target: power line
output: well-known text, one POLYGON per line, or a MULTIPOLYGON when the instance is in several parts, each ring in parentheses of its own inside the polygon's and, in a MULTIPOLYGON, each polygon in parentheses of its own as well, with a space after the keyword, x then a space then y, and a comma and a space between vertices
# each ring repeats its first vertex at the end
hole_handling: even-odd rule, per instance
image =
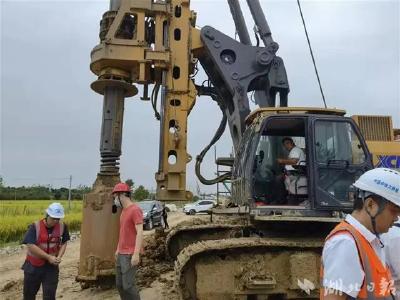
POLYGON ((320 90, 325 108, 327 108, 327 106, 325 98, 321 84, 319 75, 314 57, 310 41, 306 27, 305 21, 303 15, 300 3, 300 0, 297 0, 297 2, 302 20, 309 48, 315 71, 317 78, 320 90))

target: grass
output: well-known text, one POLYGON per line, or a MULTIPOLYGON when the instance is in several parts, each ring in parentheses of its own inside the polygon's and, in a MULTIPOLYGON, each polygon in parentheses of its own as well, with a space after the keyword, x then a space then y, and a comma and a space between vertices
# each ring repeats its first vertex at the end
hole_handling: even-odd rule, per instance
MULTIPOLYGON (((45 215, 45 209, 54 201, 48 200, 0 200, 0 245, 7 244, 13 242, 21 242, 29 225, 38 220, 42 219, 45 215)), ((82 217, 82 201, 71 201, 71 209, 68 209, 68 201, 61 199, 60 203, 64 206, 66 214, 64 221, 68 226, 69 231, 78 231, 80 228, 82 217)))

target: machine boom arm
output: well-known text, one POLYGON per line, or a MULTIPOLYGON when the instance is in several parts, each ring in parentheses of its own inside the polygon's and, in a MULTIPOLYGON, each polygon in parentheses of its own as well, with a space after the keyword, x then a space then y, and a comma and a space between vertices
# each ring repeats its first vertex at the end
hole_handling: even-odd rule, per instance
POLYGON ((275 107, 276 93, 280 93, 280 106, 287 106, 287 97, 289 89, 286 73, 282 59, 275 54, 279 47, 277 43, 273 41, 269 27, 258 0, 247 1, 260 35, 266 47, 252 46, 238 0, 228 0, 235 26, 241 42, 236 41, 223 33, 209 26, 203 27, 201 31, 201 39, 205 48, 195 54, 199 59, 223 105, 225 113, 227 117, 234 148, 237 149, 245 128, 245 119, 250 112, 248 93, 254 92, 255 103, 262 107, 275 107))

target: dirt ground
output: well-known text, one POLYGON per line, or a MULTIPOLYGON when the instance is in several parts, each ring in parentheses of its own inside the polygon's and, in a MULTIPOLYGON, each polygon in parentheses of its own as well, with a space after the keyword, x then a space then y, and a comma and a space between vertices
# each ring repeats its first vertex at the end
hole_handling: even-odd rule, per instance
MULTIPOLYGON (((177 295, 173 287, 174 274, 173 269, 173 263, 161 262, 157 257, 162 248, 158 244, 157 238, 162 238, 163 232, 152 230, 150 231, 145 231, 145 240, 147 253, 144 256, 137 274, 138 285, 140 286, 140 295, 143 300, 168 299, 177 299, 177 295)), ((77 274, 79 257, 80 241, 79 237, 71 241, 68 245, 66 253, 60 266, 60 278, 57 293, 57 298, 72 299, 120 299, 115 288, 104 290, 97 288, 92 288, 82 289, 79 283, 74 280, 77 274)), ((0 299, 22 299, 23 276, 23 272, 20 268, 25 258, 25 250, 21 250, 11 254, 0 254, 0 299)), ((193 216, 187 216, 180 212, 174 212, 169 214, 168 220, 171 228, 184 221, 190 220, 193 216)), ((37 299, 41 299, 41 291, 39 291, 37 299)), ((201 218, 208 218, 204 214, 201 218)))

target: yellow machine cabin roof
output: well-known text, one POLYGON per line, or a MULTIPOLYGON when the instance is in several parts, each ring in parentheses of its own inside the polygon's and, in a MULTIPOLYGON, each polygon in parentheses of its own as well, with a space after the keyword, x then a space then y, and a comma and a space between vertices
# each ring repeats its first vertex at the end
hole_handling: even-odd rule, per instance
POLYGON ((259 108, 255 110, 248 115, 246 119, 246 124, 248 125, 253 122, 253 120, 259 116, 263 116, 277 114, 312 114, 333 115, 344 116, 347 112, 344 110, 332 108, 307 107, 271 107, 269 108, 259 108))

